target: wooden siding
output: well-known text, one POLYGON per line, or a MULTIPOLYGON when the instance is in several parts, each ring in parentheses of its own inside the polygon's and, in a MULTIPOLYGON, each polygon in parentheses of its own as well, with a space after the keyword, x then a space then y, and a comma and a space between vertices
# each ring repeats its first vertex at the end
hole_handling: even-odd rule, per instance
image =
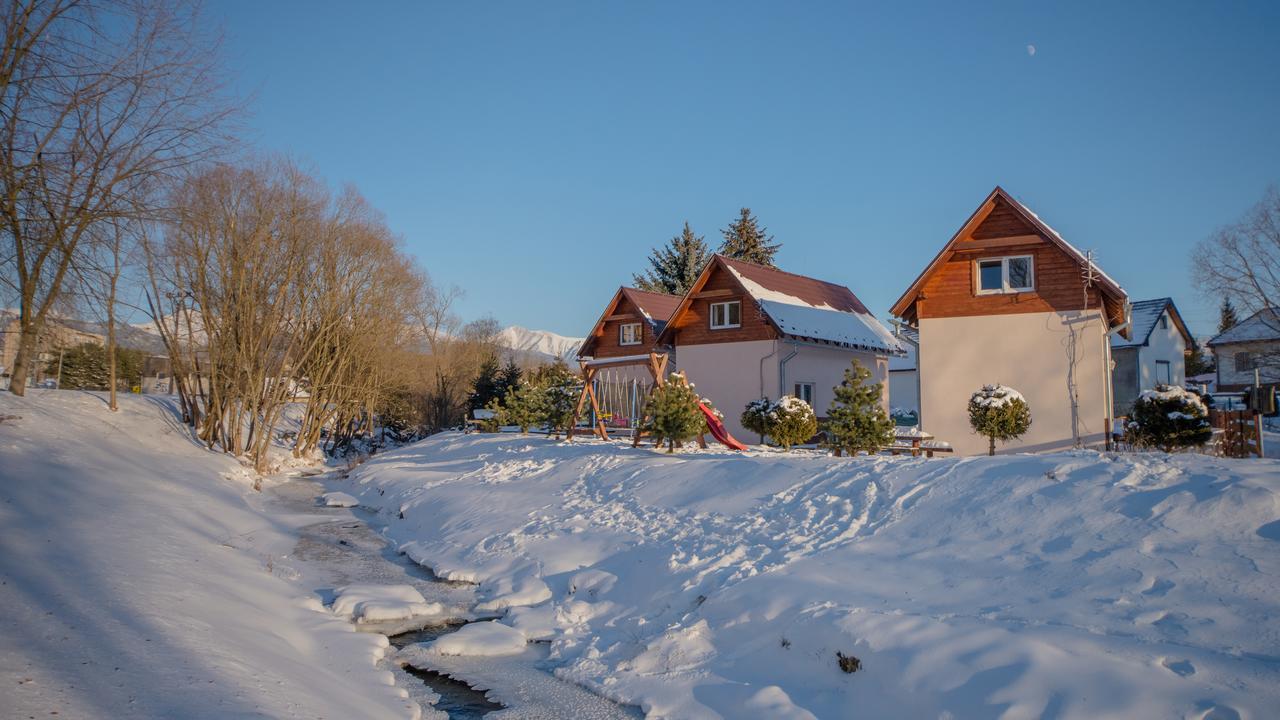
POLYGON ((675 346, 776 339, 777 332, 732 275, 717 265, 711 272, 700 292, 728 291, 728 294, 711 297, 694 297, 691 301, 688 311, 681 317, 674 329, 675 346), (710 304, 735 300, 741 303, 740 328, 710 330, 710 304))
POLYGON ((631 315, 634 319, 624 320, 607 320, 602 324, 600 333, 595 339, 592 356, 596 358, 616 357, 648 353, 653 348, 656 340, 652 325, 643 316, 638 308, 624 295, 610 315, 631 315), (637 345, 620 345, 620 326, 632 323, 640 323, 642 333, 642 342, 637 345))
MULTIPOLYGON (((925 284, 915 307, 917 319, 1079 310, 1085 307, 1080 267, 1078 263, 1042 236, 1039 243, 1030 245, 1020 240, 1019 244, 988 246, 966 250, 964 241, 957 243, 955 253, 925 284), (997 258, 1011 255, 1031 255, 1034 259, 1034 291, 1018 293, 977 295, 974 262, 984 258, 997 258)), ((1090 289, 1088 307, 1098 308, 1100 299, 1096 289, 1090 289)), ((1027 228, 1019 227, 1007 230, 1025 237, 1027 228)), ((1008 223, 1000 218, 996 227, 1006 227, 1008 223)), ((988 229, 981 240, 989 240, 992 230, 988 229)), ((986 227, 986 221, 977 230, 986 227)))
POLYGON ((1022 217, 1020 213, 1005 200, 998 197, 995 201, 993 209, 983 221, 972 233, 970 237, 975 240, 1009 237, 1023 235, 1036 234, 1037 230, 1022 217))

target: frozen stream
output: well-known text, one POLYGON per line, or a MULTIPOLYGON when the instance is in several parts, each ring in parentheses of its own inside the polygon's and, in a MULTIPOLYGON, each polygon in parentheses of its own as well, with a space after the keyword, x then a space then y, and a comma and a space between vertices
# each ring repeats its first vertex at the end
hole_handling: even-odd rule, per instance
MULTIPOLYGON (((364 625, 360 629, 389 635, 394 649, 387 656, 410 644, 428 642, 477 618, 471 611, 475 601, 475 587, 469 584, 443 581, 397 552, 370 525, 376 517, 357 508, 346 509, 320 506, 315 498, 327 490, 341 488, 325 486, 324 480, 338 480, 339 473, 292 478, 265 491, 263 499, 266 508, 283 515, 315 516, 315 522, 300 520, 299 539, 291 557, 300 579, 315 586, 324 603, 331 602, 334 588, 349 584, 412 585, 430 602, 439 602, 447 608, 450 624, 423 627, 421 622, 390 625, 364 625)), ((433 717, 432 707, 440 713, 436 717, 463 718, 634 718, 642 716, 637 709, 621 706, 554 677, 547 668, 545 647, 533 643, 525 653, 505 658, 440 657, 430 662, 433 667, 403 668, 388 661, 388 668, 396 675, 396 683, 422 704, 425 717, 433 717)))

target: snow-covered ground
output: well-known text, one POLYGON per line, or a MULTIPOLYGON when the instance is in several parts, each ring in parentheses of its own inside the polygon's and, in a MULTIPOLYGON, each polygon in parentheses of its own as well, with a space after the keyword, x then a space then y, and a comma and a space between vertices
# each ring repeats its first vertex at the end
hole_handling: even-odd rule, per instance
MULTIPOLYGON (((477 600, 529 640, 548 639, 557 674, 658 717, 1266 718, 1280 705, 1280 462, 1227 460, 1194 455, 1072 453, 954 459, 835 458, 809 453, 703 451, 674 455, 593 441, 568 445, 543 438, 447 434, 377 457, 340 487, 379 513, 389 538, 440 576, 479 583, 477 600), (837 665, 837 651, 861 659, 861 670, 848 675, 837 665)), ((434 653, 442 663, 474 646, 484 653, 511 652, 512 633, 484 628, 441 645, 434 653)), ((430 645, 403 652, 429 663, 430 645)))
MULTIPOLYGON (((293 556, 297 525, 318 519, 265 513, 261 495, 250 491, 251 475, 231 458, 205 450, 175 421, 168 398, 121 396, 122 412, 112 414, 101 396, 67 391, 30 391, 27 399, 0 393, 0 655, 0 717, 83 718, 407 718, 419 716, 421 707, 396 685, 385 654, 393 652, 382 635, 355 632, 351 624, 322 605, 315 588, 302 581, 293 556)), ((385 608, 370 599, 363 609, 375 614, 385 608)))

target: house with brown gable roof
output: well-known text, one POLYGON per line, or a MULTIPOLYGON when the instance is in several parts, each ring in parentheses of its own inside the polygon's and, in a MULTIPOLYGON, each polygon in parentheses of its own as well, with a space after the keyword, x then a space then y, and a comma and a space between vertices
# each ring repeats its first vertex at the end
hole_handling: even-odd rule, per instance
POLYGON ((750 400, 793 395, 810 403, 820 417, 824 415, 834 397, 833 391, 855 358, 872 372, 872 381, 883 383, 887 409, 888 358, 905 352, 896 338, 874 317, 848 287, 715 254, 672 313, 657 338, 657 346, 674 348, 680 370, 724 413, 727 429, 741 439, 751 438, 740 422, 740 414, 750 400))
POLYGON ((649 292, 625 286, 617 290, 578 351, 578 357, 600 359, 642 355, 658 349, 658 337, 664 328, 667 320, 680 302, 680 296, 649 292))
POLYGON ((1104 444, 1113 424, 1111 336, 1116 332, 1128 338, 1129 304, 1125 291, 1093 262, 1008 192, 996 186, 890 309, 918 334, 917 358, 921 428, 953 446, 958 454, 985 453, 988 441, 971 432, 967 411, 969 396, 985 384, 1000 384, 1019 390, 1029 404, 1033 424, 1024 436, 1003 446, 1008 451, 1043 451, 1104 444))

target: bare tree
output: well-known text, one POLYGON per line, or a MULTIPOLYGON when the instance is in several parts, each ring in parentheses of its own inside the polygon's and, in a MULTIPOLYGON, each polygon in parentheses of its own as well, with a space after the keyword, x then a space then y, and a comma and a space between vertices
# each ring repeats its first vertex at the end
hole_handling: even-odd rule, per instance
MULTIPOLYGON (((1272 187, 1265 192, 1263 198, 1238 222, 1221 228, 1210 237, 1198 244, 1192 255, 1193 278, 1199 290, 1212 297, 1229 299, 1244 310, 1257 314, 1256 319, 1276 334, 1280 334, 1280 189, 1272 187)), ((1280 375, 1280 353, 1261 348, 1254 359, 1256 364, 1273 376, 1280 375)))
POLYGON ((109 3, 92 0, 11 0, 0 7, 4 35, 0 53, 0 229, 4 240, 0 278, 19 299, 20 341, 9 388, 21 396, 37 350, 37 338, 89 238, 102 224, 116 219, 145 217, 153 208, 157 183, 207 159, 229 142, 222 130, 235 109, 222 101, 215 73, 215 45, 198 32, 200 20, 193 7, 180 0, 127 0, 109 3))

